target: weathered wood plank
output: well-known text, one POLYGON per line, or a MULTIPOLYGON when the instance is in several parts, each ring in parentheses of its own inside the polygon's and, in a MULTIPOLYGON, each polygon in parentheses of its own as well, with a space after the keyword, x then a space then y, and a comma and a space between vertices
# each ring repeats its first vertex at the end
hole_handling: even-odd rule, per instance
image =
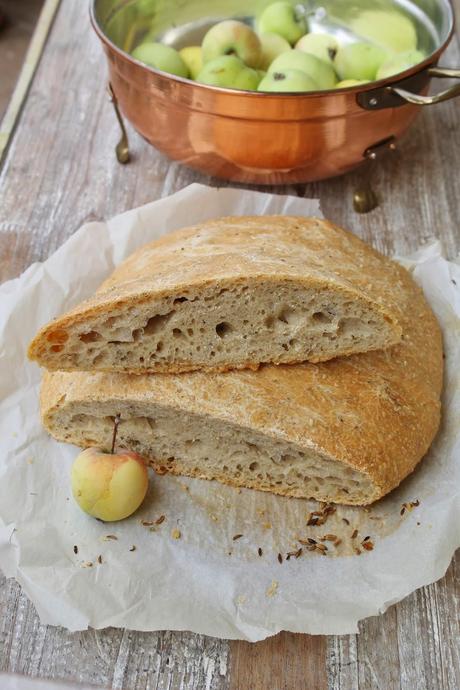
MULTIPOLYGON (((60 0, 46 0, 40 15, 23 63, 21 71, 4 116, 1 112, 2 118, 0 124, 0 163, 11 136, 23 105, 37 65, 41 56, 55 13, 59 4, 60 0)), ((36 8, 38 12, 39 5, 36 8)), ((37 5, 36 0, 34 5, 37 5)))
POLYGON ((62 629, 41 625, 32 606, 17 584, 3 579, 0 592, 0 671, 23 674, 29 676, 58 679, 110 687, 116 690, 228 690, 227 659, 227 642, 189 633, 139 633, 110 629, 102 631, 90 631, 72 634, 62 629))
MULTIPOLYGON (((167 161, 131 131, 134 162, 124 169, 116 164, 112 150, 118 138, 117 125, 104 90, 105 66, 100 46, 88 27, 87 4, 77 0, 63 0, 0 175, 0 280, 14 277, 33 261, 44 259, 86 220, 103 218, 170 193, 195 180, 214 185, 222 184, 167 161)), ((64 679, 128 689, 209 690, 280 688, 321 690, 325 685, 326 639, 284 634, 260 644, 230 643, 183 633, 140 634, 113 630, 75 634, 41 625, 30 603, 15 583, 0 580, 0 670, 64 679)), ((325 214, 389 253, 411 251, 431 235, 441 236, 451 257, 460 247, 457 221, 460 192, 454 152, 459 150, 458 103, 450 102, 423 113, 417 125, 394 155, 385 157, 371 174, 383 204, 369 216, 357 217, 352 210, 352 192, 368 172, 363 169, 346 177, 305 186, 279 188, 274 191, 309 196, 320 196, 325 214)), ((456 690, 460 687, 459 636, 459 556, 441 582, 417 592, 382 616, 362 623, 360 635, 328 639, 327 666, 330 690, 420 690, 456 690)), ((460 65, 458 39, 451 48, 444 64, 460 65)))
POLYGON ((328 690, 328 681, 326 673, 326 651, 324 638, 283 632, 276 636, 255 644, 239 641, 231 643, 230 690, 242 690, 247 688, 253 690, 299 690, 303 689, 320 690, 328 690))
POLYGON ((437 583, 413 593, 398 605, 393 607, 383 616, 370 619, 360 624, 360 635, 329 638, 328 659, 329 690, 419 690, 457 690, 460 685, 460 554, 458 552, 445 577, 437 583))

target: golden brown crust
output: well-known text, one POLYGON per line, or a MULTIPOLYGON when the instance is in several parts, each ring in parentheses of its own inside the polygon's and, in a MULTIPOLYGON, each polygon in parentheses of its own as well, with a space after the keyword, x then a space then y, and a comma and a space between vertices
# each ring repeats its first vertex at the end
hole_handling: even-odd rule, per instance
MULTIPOLYGON (((49 353, 49 338, 62 331, 93 318, 106 317, 111 308, 123 309, 156 298, 204 288, 210 285, 235 286, 249 280, 260 282, 290 281, 307 288, 330 289, 346 295, 349 300, 365 303, 386 320, 392 333, 387 346, 400 342, 401 330, 396 310, 397 292, 394 288, 394 264, 353 235, 324 220, 312 218, 256 216, 220 218, 204 224, 169 234, 137 251, 120 265, 102 285, 94 296, 71 311, 42 328, 29 346, 29 357, 50 369, 62 368, 73 369, 57 355, 55 366, 49 353)), ((176 373, 197 369, 186 363, 154 364, 154 371, 176 373)), ((146 369, 119 368, 124 372, 145 373, 146 369)), ((229 367, 214 367, 210 365, 209 370, 222 371, 229 367)), ((321 361, 321 356, 313 356, 309 361, 321 361)), ((340 353, 346 355, 355 350, 350 348, 340 353)), ((285 357, 284 363, 292 361, 285 357)))
POLYGON ((224 374, 197 372, 185 375, 130 376, 117 374, 59 373, 45 375, 41 403, 44 422, 53 434, 59 436, 59 429, 53 427, 53 414, 63 406, 86 401, 97 411, 98 404, 110 401, 132 401, 144 405, 146 410, 160 406, 219 419, 238 426, 258 431, 272 438, 290 441, 302 447, 319 449, 323 454, 363 473, 372 481, 373 489, 366 502, 370 502, 386 494, 410 474, 428 449, 439 426, 442 379, 442 343, 439 327, 421 292, 405 269, 393 263, 393 272, 397 297, 395 311, 404 331, 401 343, 387 350, 342 358, 323 363, 286 366, 263 366, 257 371, 234 371, 224 374))

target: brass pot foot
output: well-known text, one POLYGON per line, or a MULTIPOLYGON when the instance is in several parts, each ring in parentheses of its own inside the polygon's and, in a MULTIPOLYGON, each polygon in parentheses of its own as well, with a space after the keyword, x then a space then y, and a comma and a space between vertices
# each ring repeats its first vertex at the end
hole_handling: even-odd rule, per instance
POLYGON ((123 118, 121 114, 117 99, 111 84, 109 82, 108 89, 112 105, 113 105, 117 120, 119 124, 121 132, 121 138, 116 146, 115 151, 118 163, 125 165, 130 162, 129 140, 123 118))
POLYGON ((365 214, 370 212, 379 206, 379 202, 378 197, 373 190, 369 181, 373 170, 375 161, 377 161, 382 152, 387 150, 396 151, 396 144, 394 136, 367 149, 364 153, 363 157, 368 163, 365 168, 364 175, 367 181, 353 193, 353 207, 356 213, 365 214))

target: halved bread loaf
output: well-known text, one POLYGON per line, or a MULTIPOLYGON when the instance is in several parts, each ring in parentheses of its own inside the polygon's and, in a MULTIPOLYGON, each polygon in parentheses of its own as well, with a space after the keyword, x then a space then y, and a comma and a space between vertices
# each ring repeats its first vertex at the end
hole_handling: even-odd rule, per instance
POLYGON ((181 372, 199 369, 222 371, 234 368, 256 368, 261 363, 321 362, 337 356, 386 348, 400 341, 401 329, 396 312, 397 289, 393 262, 379 254, 352 235, 323 220, 291 217, 237 217, 221 219, 170 234, 142 248, 120 265, 95 296, 43 328, 30 345, 29 356, 50 370, 96 370, 138 373, 153 372, 181 372))
POLYGON ((323 363, 286 366, 262 366, 259 371, 233 371, 226 373, 197 372, 179 375, 138 376, 87 372, 45 374, 41 398, 43 422, 52 435, 58 439, 84 447, 94 445, 110 449, 114 417, 120 412, 119 445, 136 451, 148 458, 158 471, 202 478, 286 495, 347 504, 368 504, 386 494, 411 472, 427 450, 439 426, 442 377, 442 344, 438 325, 421 292, 404 269, 392 263, 391 271, 394 282, 396 315, 403 328, 402 342, 389 350, 356 355, 323 363))

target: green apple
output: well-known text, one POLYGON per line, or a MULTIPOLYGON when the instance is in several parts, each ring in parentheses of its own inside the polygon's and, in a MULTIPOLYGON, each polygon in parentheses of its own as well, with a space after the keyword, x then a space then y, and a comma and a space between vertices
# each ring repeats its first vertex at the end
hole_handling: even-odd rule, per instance
POLYGON ((259 83, 258 91, 269 92, 300 92, 317 91, 319 87, 315 81, 304 72, 294 69, 288 69, 283 71, 277 71, 268 73, 264 79, 259 83))
POLYGON ((196 79, 203 66, 202 53, 201 46, 191 46, 183 48, 179 52, 179 53, 184 62, 187 66, 192 79, 196 79))
POLYGON ((304 18, 297 15, 294 6, 286 0, 282 0, 268 5, 263 11, 259 17, 257 23, 257 29, 259 34, 270 33, 274 33, 278 34, 284 38, 293 46, 308 30, 308 25, 304 18))
POLYGON ((187 66, 177 50, 171 47, 161 43, 142 43, 132 51, 132 56, 136 59, 156 69, 183 77, 189 77, 189 71, 187 66))
POLYGON ((210 29, 205 36, 202 43, 202 51, 203 63, 205 64, 221 56, 229 56, 233 55, 239 58, 250 67, 256 68, 259 66, 262 50, 260 41, 257 35, 249 26, 242 22, 234 20, 226 20, 217 24, 210 29))
POLYGON ((376 10, 366 10, 362 12, 354 19, 350 23, 350 28, 359 36, 388 50, 395 52, 405 52, 409 50, 415 50, 417 47, 417 33, 413 22, 399 11, 376 10))
POLYGON ((261 58, 260 60, 259 67, 264 70, 268 70, 273 61, 280 55, 291 50, 291 46, 286 40, 286 39, 279 35, 274 33, 266 33, 259 36, 262 48, 261 58))
POLYGON ((217 57, 204 65, 196 80, 198 82, 213 86, 228 88, 247 90, 256 90, 261 80, 261 77, 257 70, 247 67, 239 58, 233 55, 217 57))
POLYGON ((416 65, 424 60, 426 56, 420 51, 416 50, 412 50, 403 53, 399 53, 383 64, 378 70, 376 78, 379 79, 384 79, 400 73, 416 65))
POLYGON ((279 56, 272 64, 269 69, 269 73, 276 72, 282 72, 288 69, 304 71, 309 77, 315 81, 320 89, 333 89, 337 81, 336 75, 331 65, 310 54, 294 49, 279 56))
POLYGON ((337 89, 349 88, 360 85, 364 84, 369 83, 369 82, 365 80, 361 80, 349 79, 348 80, 344 80, 337 83, 335 87, 337 89))
POLYGON ((148 16, 154 16, 156 10, 155 9, 154 2, 151 0, 137 0, 135 6, 135 10, 138 15, 143 17, 148 16))
POLYGON ((371 81, 375 79, 378 70, 388 58, 388 52, 378 46, 369 43, 360 42, 340 47, 334 60, 334 66, 340 80, 362 80, 371 81))
POLYGON ((324 61, 330 63, 333 61, 338 50, 339 46, 338 42, 335 37, 327 34, 314 34, 310 33, 302 37, 297 43, 295 47, 305 53, 311 54, 324 61))

